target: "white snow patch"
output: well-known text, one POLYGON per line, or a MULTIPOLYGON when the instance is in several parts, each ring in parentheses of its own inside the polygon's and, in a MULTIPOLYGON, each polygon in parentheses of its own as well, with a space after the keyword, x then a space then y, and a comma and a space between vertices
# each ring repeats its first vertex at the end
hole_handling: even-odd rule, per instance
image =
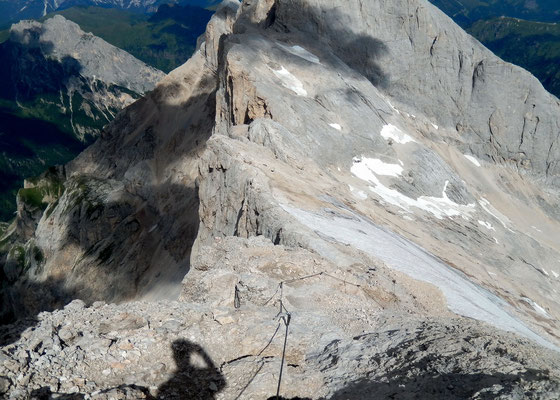
POLYGON ((502 224, 504 228, 513 233, 516 233, 508 227, 504 221, 510 222, 508 218, 495 209, 490 203, 489 201, 484 198, 479 199, 479 203, 484 210, 489 214, 492 216, 502 224))
MULTIPOLYGON (((498 328, 519 333, 551 349, 559 349, 531 330, 520 320, 508 312, 510 306, 499 297, 473 282, 464 274, 446 265, 422 248, 405 238, 377 225, 355 213, 350 218, 347 214, 339 216, 330 214, 329 216, 303 210, 284 204, 282 208, 311 229, 320 232, 330 240, 351 246, 381 260, 389 267, 404 273, 413 278, 435 285, 443 292, 450 310, 460 315, 487 322, 498 328)), ((322 240, 316 240, 311 243, 314 250, 336 263, 340 255, 333 252, 332 247, 322 240)))
POLYGON ((156 229, 158 225, 156 224, 154 225, 149 229, 148 233, 150 233, 154 231, 156 229))
POLYGON ((493 237, 494 240, 496 244, 499 244, 498 239, 495 237, 493 237))
POLYGON ((280 70, 272 70, 277 77, 282 81, 283 86, 291 90, 295 93, 300 96, 307 96, 307 92, 304 88, 303 83, 292 74, 282 65, 280 70))
POLYGON ((461 205, 454 202, 448 198, 446 191, 449 181, 445 182, 441 198, 426 196, 422 196, 417 199, 413 199, 393 189, 389 188, 380 182, 377 175, 382 175, 398 177, 402 172, 402 167, 397 164, 386 164, 379 160, 375 159, 355 157, 351 171, 355 176, 374 185, 368 188, 375 193, 388 203, 398 207, 406 211, 411 212, 410 208, 413 207, 421 209, 430 213, 440 220, 446 217, 460 216, 465 219, 468 219, 476 206, 475 204, 461 205))
POLYGON ((549 314, 547 313, 545 309, 529 298, 525 297, 522 297, 521 300, 527 303, 532 306, 534 310, 538 312, 540 314, 548 318, 550 318, 549 314))
POLYGON ((438 130, 439 128, 439 126, 433 123, 430 124, 434 127, 434 129, 438 130))
POLYGON ((540 268, 540 269, 546 276, 550 276, 547 271, 543 268, 540 268))
POLYGON ((398 164, 392 164, 386 163, 378 159, 369 158, 363 157, 356 157, 353 161, 355 167, 357 164, 361 164, 356 169, 361 176, 354 174, 362 179, 370 181, 371 173, 379 175, 397 177, 401 175, 403 170, 402 166, 398 164))
POLYGON ((542 230, 541 230, 534 226, 531 226, 531 228, 532 228, 538 232, 542 233, 542 230))
POLYGON ((492 272, 487 271, 488 274, 494 276, 498 275, 497 274, 492 272))
POLYGON ((409 142, 416 142, 412 137, 405 133, 395 126, 391 124, 383 126, 381 133, 382 137, 387 140, 391 139, 396 142, 400 144, 405 144, 409 142))
POLYGON ((560 277, 560 273, 559 275, 556 271, 552 270, 551 271, 551 272, 555 278, 559 278, 560 277))
POLYGON ((464 157, 467 159, 476 166, 479 167, 481 167, 481 165, 479 161, 474 157, 470 155, 464 154, 464 157))
POLYGON ((328 125, 335 129, 341 131, 342 128, 340 124, 335 123, 332 123, 328 125))
POLYGON ((357 189, 350 185, 349 184, 349 188, 352 193, 357 197, 362 200, 366 200, 368 197, 366 193, 364 191, 360 190, 357 189))
POLYGON ((491 230, 495 231, 495 229, 491 224, 491 223, 485 221, 479 220, 478 219, 478 223, 483 226, 489 230, 491 230))
POLYGON ((298 45, 292 46, 287 46, 279 43, 280 48, 281 47, 288 52, 299 57, 316 64, 320 64, 320 59, 316 56, 304 48, 298 45))

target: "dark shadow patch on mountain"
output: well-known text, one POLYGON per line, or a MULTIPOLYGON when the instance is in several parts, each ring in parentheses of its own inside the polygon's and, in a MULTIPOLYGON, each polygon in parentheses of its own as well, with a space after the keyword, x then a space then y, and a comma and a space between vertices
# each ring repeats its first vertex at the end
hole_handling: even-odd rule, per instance
MULTIPOLYGON (((388 46, 379 39, 366 34, 353 31, 350 22, 352 18, 341 11, 341 7, 324 9, 310 6, 303 0, 292 0, 277 3, 270 12, 269 24, 272 28, 281 32, 289 33, 294 26, 307 36, 307 40, 311 41, 308 35, 315 41, 329 46, 333 53, 351 68, 367 78, 374 86, 387 89, 390 83, 390 73, 383 68, 382 59, 389 54, 388 46), (292 10, 298 10, 297 16, 292 10)), ((328 60, 321 60, 321 62, 328 62, 328 60)))
POLYGON ((70 78, 79 76, 83 68, 78 60, 67 55, 60 60, 52 57, 55 49, 54 43, 41 40, 41 36, 44 32, 44 28, 40 26, 27 29, 23 32, 11 32, 11 38, 0 45, 0 73, 3 78, 0 82, 0 98, 13 101, 29 101, 40 95, 52 95, 58 98, 60 90, 64 90, 70 78))
POLYGON ((82 142, 65 132, 61 131, 59 127, 50 122, 33 118, 22 118, 4 110, 0 106, 0 119, 2 123, 0 129, 0 220, 7 221, 11 219, 16 209, 16 204, 15 200, 18 189, 22 187, 24 179, 38 175, 49 166, 67 162, 86 147, 82 142))
POLYGON ((150 198, 143 198, 142 193, 133 196, 128 192, 122 192, 123 196, 119 201, 103 202, 102 197, 115 193, 103 189, 94 195, 87 194, 92 177, 80 177, 81 182, 77 185, 84 185, 83 189, 78 189, 75 207, 67 213, 68 217, 64 222, 67 230, 63 241, 69 248, 78 247, 83 251, 83 256, 67 272, 84 278, 91 275, 91 284, 98 288, 93 297, 78 291, 74 295, 88 303, 96 300, 119 301, 135 298, 138 294, 160 286, 179 285, 190 266, 189 262, 191 249, 198 232, 198 192, 195 186, 167 184, 146 187, 141 190, 146 193, 151 192, 150 198), (152 257, 163 249, 172 258, 165 261, 152 257), (179 202, 180 206, 172 206, 171 202, 179 202))
MULTIPOLYGON (((226 387, 226 379, 208 354, 200 345, 185 339, 174 340, 171 346, 176 368, 171 378, 159 386, 156 397, 150 394, 149 388, 137 385, 122 385, 100 391, 100 395, 116 396, 114 398, 140 398, 139 395, 148 400, 214 400, 217 394, 226 387)), ((84 394, 76 394, 54 393, 47 387, 43 387, 32 392, 30 399, 35 400, 51 400, 56 399, 75 400, 84 399, 84 394)))
POLYGON ((0 220, 9 220, 15 210, 15 194, 18 188, 22 186, 24 178, 37 175, 49 166, 68 162, 86 146, 71 133, 71 124, 69 115, 65 115, 60 111, 62 94, 67 92, 66 85, 69 79, 81 76, 82 67, 79 61, 71 57, 65 57, 60 60, 49 57, 55 49, 53 43, 40 41, 40 37, 44 30, 40 27, 29 30, 28 34, 23 36, 13 32, 10 40, 0 45, 0 119, 3 123, 0 127, 0 148, 2 156, 0 166, 6 177, 0 189, 0 220))
POLYGON ((3 271, 4 270, 0 270, 0 284, 3 286, 0 294, 3 306, 1 311, 5 311, 0 316, 0 348, 19 340, 21 333, 27 329, 36 325, 38 321, 37 314, 41 311, 52 311, 62 308, 73 300, 75 292, 92 295, 88 287, 80 285, 69 288, 62 278, 54 278, 50 277, 42 282, 37 282, 30 280, 25 280, 14 283, 7 287, 7 281, 3 271), (28 313, 16 314, 21 310, 38 310, 34 313, 28 313), (3 307, 7 304, 11 306, 9 309, 3 307))
MULTIPOLYGON (((63 221, 67 233, 61 238, 64 245, 59 251, 68 253, 60 261, 60 271, 64 276, 58 279, 50 278, 45 281, 34 281, 25 276, 41 276, 44 260, 30 270, 21 269, 18 277, 8 278, 4 271, 15 268, 4 259, 0 275, 2 303, 0 324, 8 324, 25 317, 25 321, 10 332, 9 341, 13 341, 19 333, 35 323, 37 314, 43 311, 52 311, 63 307, 74 299, 80 299, 89 304, 98 300, 111 302, 133 299, 139 294, 151 290, 168 290, 171 285, 180 285, 181 280, 188 271, 191 249, 198 232, 198 196, 196 187, 165 184, 146 188, 156 194, 154 199, 156 203, 167 196, 182 204, 177 213, 169 214, 149 204, 140 197, 128 195, 119 201, 102 202, 102 197, 112 193, 103 189, 94 195, 88 193, 92 183, 82 176, 72 187, 75 192, 69 203, 73 207, 67 210, 67 216, 63 221), (152 257, 163 248, 173 258, 165 261, 152 257), (79 276, 83 284, 69 283, 77 281, 71 276, 79 276), (71 257, 77 249, 81 249, 79 258, 71 257)), ((1 340, 0 345, 8 344, 6 340, 1 340)), ((169 204, 164 199, 161 204, 169 204)))
MULTIPOLYGON (((60 243, 64 245, 55 250, 69 250, 57 262, 60 279, 27 284, 25 276, 38 276, 44 263, 35 271, 23 271, 19 278, 0 276, 3 316, 1 323, 9 323, 21 318, 26 318, 8 341, 17 340, 17 334, 34 324, 38 313, 57 309, 75 299, 81 299, 87 304, 99 300, 113 302, 130 300, 147 293, 167 298, 170 285, 177 289, 190 267, 190 254, 199 226, 199 205, 198 190, 195 180, 185 178, 182 183, 171 176, 156 183, 152 162, 157 155, 164 165, 170 165, 185 158, 194 158, 203 151, 211 134, 215 110, 216 77, 211 77, 201 83, 207 89, 181 103, 167 102, 167 96, 180 95, 175 85, 164 86, 123 111, 105 131, 100 139, 85 151, 80 158, 88 162, 90 173, 64 177, 64 194, 30 222, 37 224, 41 217, 47 218, 62 214, 51 227, 63 233, 60 243), (169 118, 174 129, 155 130, 160 118, 169 118), (84 286, 77 286, 68 282, 75 282, 78 275, 84 286), (132 167, 138 174, 128 172, 132 167), (166 257, 155 257, 163 252, 166 257)), ((28 239, 21 231, 19 247, 28 239)), ((1 270, 7 267, 5 256, 0 261, 1 270)))
POLYGON ((449 373, 417 369, 413 366, 408 366, 373 381, 366 378, 353 382, 335 393, 329 400, 344 400, 393 399, 410 400, 414 399, 449 400, 469 399, 477 393, 477 399, 486 400, 524 394, 523 385, 527 388, 533 385, 547 385, 550 378, 546 371, 529 370, 516 374, 490 373, 474 373, 470 374, 465 372, 449 373))

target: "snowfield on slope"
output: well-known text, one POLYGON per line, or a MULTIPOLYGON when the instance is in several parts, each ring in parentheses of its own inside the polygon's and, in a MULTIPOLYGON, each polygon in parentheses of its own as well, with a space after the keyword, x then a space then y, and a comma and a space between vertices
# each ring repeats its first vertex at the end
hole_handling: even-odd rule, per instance
MULTIPOLYGON (((406 274, 415 279, 433 284, 441 290, 446 298, 449 309, 457 314, 486 322, 498 328, 520 334, 546 347, 559 351, 558 347, 549 342, 526 326, 523 322, 508 312, 509 304, 491 292, 472 282, 462 273, 445 264, 414 243, 355 214, 350 218, 345 211, 344 216, 325 216, 321 214, 307 211, 283 204, 282 208, 309 228, 331 238, 337 242, 352 246, 382 261, 388 266, 406 274)), ((322 254, 321 250, 322 246, 318 246, 315 250, 329 259, 329 254, 322 254)))
POLYGON ((383 127, 381 133, 380 133, 383 138, 387 140, 392 140, 397 143, 401 144, 405 144, 411 142, 416 142, 411 136, 403 132, 398 128, 392 124, 388 124, 383 127))
POLYGON ((454 202, 447 196, 446 192, 449 181, 444 182, 441 198, 429 196, 421 196, 416 199, 411 198, 394 189, 387 187, 378 179, 377 175, 399 177, 404 170, 399 164, 388 164, 376 159, 364 157, 354 157, 351 169, 351 173, 358 178, 374 185, 368 188, 388 203, 400 208, 410 213, 412 207, 420 209, 430 213, 438 219, 450 217, 460 216, 467 221, 476 208, 475 204, 462 205, 454 202))

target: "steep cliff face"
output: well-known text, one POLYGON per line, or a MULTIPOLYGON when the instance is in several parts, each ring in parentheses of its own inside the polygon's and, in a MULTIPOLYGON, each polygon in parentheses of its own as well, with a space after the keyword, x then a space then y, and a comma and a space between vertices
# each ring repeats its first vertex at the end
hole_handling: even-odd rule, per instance
MULTIPOLYGON (((4 287, 6 315, 37 311, 41 306, 55 306, 77 296, 86 301, 158 300, 180 299, 155 306, 138 302, 81 309, 86 326, 62 341, 73 348, 99 340, 100 355, 113 352, 100 339, 126 340, 137 361, 98 358, 95 369, 76 360, 76 369, 65 372, 65 382, 81 371, 104 398, 117 393, 131 398, 166 393, 173 381, 179 398, 192 394, 184 384, 189 370, 179 356, 176 375, 169 372, 170 354, 160 372, 147 375, 140 365, 157 354, 142 344, 142 334, 156 339, 159 347, 185 337, 207 348, 200 379, 210 392, 200 398, 273 395, 282 351, 275 315, 289 325, 285 395, 318 398, 363 398, 364 393, 412 395, 432 394, 436 398, 510 398, 533 391, 536 399, 558 394, 559 290, 558 143, 560 105, 529 73, 500 61, 424 0, 344 2, 304 0, 227 1, 213 17, 198 51, 188 62, 161 81, 153 92, 124 111, 97 141, 62 170, 63 189, 57 200, 47 201, 45 211, 31 218, 35 231, 12 225, 3 237, 5 249, 22 248, 24 267, 3 270, 10 283, 4 287), (42 254, 41 261, 26 264, 32 243, 42 254), (118 312, 122 315, 101 328, 100 319, 118 312), (417 379, 428 368, 434 380, 417 379), (145 321, 126 314, 129 309, 142 314, 145 321)), ((25 385, 9 380, 11 394, 42 389, 63 392, 48 380, 56 376, 56 337, 36 353, 48 367, 8 362, 6 377, 22 371, 32 377, 25 385)), ((6 328, 4 337, 12 354, 44 333, 21 333, 29 321, 6 328)), ((37 317, 41 332, 60 318, 73 318, 73 305, 66 310, 37 317)), ((87 383, 67 389, 87 393, 87 383)))

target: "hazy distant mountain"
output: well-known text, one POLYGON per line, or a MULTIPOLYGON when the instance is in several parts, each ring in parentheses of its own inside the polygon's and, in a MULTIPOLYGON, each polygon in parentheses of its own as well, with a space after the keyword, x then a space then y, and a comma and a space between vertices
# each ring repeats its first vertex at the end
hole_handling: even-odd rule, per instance
POLYGON ((98 6, 108 8, 115 8, 144 13, 146 12, 151 13, 156 11, 160 4, 175 3, 182 5, 189 5, 203 7, 210 7, 218 3, 220 0, 181 0, 177 1, 151 0, 0 0, 0 25, 18 21, 25 19, 38 19, 52 12, 66 9, 75 6, 98 6))
POLYGON ((181 65, 191 56, 195 49, 198 37, 204 32, 206 25, 212 15, 211 11, 196 6, 162 5, 155 14, 141 14, 119 9, 110 9, 99 7, 73 7, 56 13, 78 24, 84 32, 89 32, 126 51, 148 64, 166 73, 181 65))
POLYGON ((42 23, 33 21, 20 22, 11 28, 9 40, 0 45, 0 142, 2 181, 0 189, 0 218, 7 219, 15 208, 14 192, 21 184, 23 178, 38 174, 51 165, 68 161, 98 134, 103 126, 110 122, 121 109, 151 89, 164 74, 92 34, 83 32, 78 25, 60 16, 56 16, 42 23))

